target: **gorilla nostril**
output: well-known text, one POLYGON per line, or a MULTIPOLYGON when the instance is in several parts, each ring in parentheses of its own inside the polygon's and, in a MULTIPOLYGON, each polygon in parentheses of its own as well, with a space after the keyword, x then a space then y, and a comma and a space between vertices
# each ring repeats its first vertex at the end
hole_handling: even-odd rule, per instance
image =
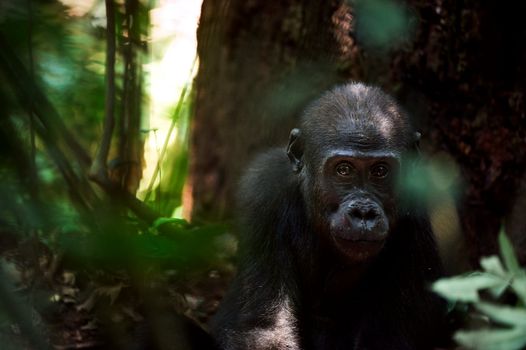
POLYGON ((360 219, 364 219, 364 213, 360 208, 354 207, 349 211, 348 215, 352 218, 360 219))
POLYGON ((370 208, 353 207, 349 210, 348 215, 353 219, 357 219, 367 221, 373 221, 378 217, 378 213, 374 209, 370 208))
POLYGON ((375 220, 378 216, 377 212, 374 210, 371 209, 367 211, 364 217, 364 219, 370 221, 375 220))

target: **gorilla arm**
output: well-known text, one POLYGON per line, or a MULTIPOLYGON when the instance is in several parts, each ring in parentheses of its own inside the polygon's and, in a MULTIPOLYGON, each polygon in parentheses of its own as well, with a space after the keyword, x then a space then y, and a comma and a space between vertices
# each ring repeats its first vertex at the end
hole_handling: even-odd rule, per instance
POLYGON ((290 229, 297 230, 298 225, 289 221, 300 213, 294 199, 301 203, 299 190, 291 171, 289 161, 283 149, 274 149, 262 155, 254 161, 241 182, 238 201, 241 213, 240 252, 239 271, 227 296, 213 322, 212 327, 216 337, 223 348, 228 350, 239 349, 265 350, 269 349, 300 349, 294 300, 299 299, 295 296, 297 279, 292 275, 296 269, 293 264, 290 237, 290 229))

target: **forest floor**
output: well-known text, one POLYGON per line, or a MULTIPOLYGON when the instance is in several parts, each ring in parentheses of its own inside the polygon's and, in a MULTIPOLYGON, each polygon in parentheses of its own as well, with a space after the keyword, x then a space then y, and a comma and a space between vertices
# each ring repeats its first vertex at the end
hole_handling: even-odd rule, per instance
POLYGON ((234 273, 233 263, 225 261, 216 267, 212 266, 184 271, 156 264, 141 267, 141 271, 128 268, 78 266, 52 251, 37 239, 17 240, 17 234, 0 228, 0 270, 5 276, 0 296, 3 301, 3 309, 9 311, 4 315, 0 314, 0 343, 3 350, 38 349, 39 340, 51 344, 51 349, 85 349, 106 348, 107 342, 125 344, 134 341, 141 328, 152 327, 160 321, 159 311, 191 319, 206 329, 206 324, 215 311, 234 273), (33 340, 27 334, 34 333, 33 340))

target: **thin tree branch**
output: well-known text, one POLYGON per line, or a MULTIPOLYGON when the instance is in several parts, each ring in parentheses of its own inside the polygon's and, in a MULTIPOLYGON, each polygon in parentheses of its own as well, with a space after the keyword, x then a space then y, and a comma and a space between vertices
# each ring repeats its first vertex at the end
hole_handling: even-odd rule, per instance
MULTIPOLYGON (((34 123, 35 124, 33 93, 34 92, 30 91, 30 101, 28 110, 29 118, 30 144, 31 178, 31 182, 29 186, 33 196, 36 196, 38 179, 36 167, 36 154, 35 131, 34 123)), ((31 80, 35 81, 34 68, 33 41, 33 15, 32 0, 27 0, 28 24, 27 46, 29 61, 29 72, 31 80)))
POLYGON ((141 142, 140 138, 141 100, 140 50, 141 46, 141 22, 139 18, 139 4, 138 0, 126 0, 124 5, 125 9, 125 19, 123 25, 123 43, 122 47, 124 68, 122 98, 118 138, 119 142, 118 148, 119 166, 117 173, 119 181, 122 187, 127 189, 131 193, 135 193, 139 185, 142 172, 141 161, 141 142))
POLYGON ((0 69, 4 71, 5 75, 11 84, 23 106, 34 104, 33 113, 37 116, 38 120, 44 126, 51 137, 58 140, 63 139, 82 166, 87 166, 92 163, 89 155, 73 136, 65 126, 61 118, 55 108, 36 84, 28 71, 16 56, 8 42, 0 32, 0 69))
MULTIPOLYGON (((33 113, 38 117, 33 120, 33 131, 41 137, 49 154, 59 169, 67 183, 72 197, 75 203, 78 203, 85 207, 88 204, 84 197, 93 198, 95 194, 86 179, 78 176, 71 166, 67 158, 60 149, 59 143, 61 139, 71 135, 62 123, 56 111, 49 101, 31 78, 27 71, 0 35, 0 46, 4 49, 0 51, 0 69, 2 69, 10 82, 22 108, 26 109, 28 114, 33 113)), ((89 157, 79 144, 75 142, 75 154, 81 158, 84 157, 89 159, 89 157)))
POLYGON ((107 45, 106 50, 106 64, 105 75, 106 79, 105 116, 101 143, 90 170, 89 175, 92 180, 98 183, 108 183, 107 161, 110 148, 112 135, 115 122, 115 67, 116 45, 115 12, 115 4, 113 0, 106 0, 106 15, 107 19, 106 38, 107 45))
MULTIPOLYGON (((88 183, 78 179, 76 174, 70 166, 67 157, 60 149, 58 144, 62 138, 66 138, 66 144, 72 148, 76 157, 84 164, 91 164, 91 158, 84 148, 73 138, 70 132, 63 123, 60 116, 54 107, 37 85, 31 79, 26 69, 15 55, 7 41, 0 32, 0 68, 8 79, 22 107, 27 106, 31 102, 30 92, 34 93, 34 112, 37 117, 34 124, 36 134, 42 139, 51 157, 58 167, 68 185, 71 195, 84 206, 86 204, 81 194, 76 192, 85 186, 88 196, 92 199, 95 195, 88 183)), ((133 211, 136 216, 151 225, 159 216, 143 202, 114 184, 107 178, 97 183, 108 195, 117 197, 121 203, 133 211)), ((7 116, 0 113, 0 117, 7 116)))

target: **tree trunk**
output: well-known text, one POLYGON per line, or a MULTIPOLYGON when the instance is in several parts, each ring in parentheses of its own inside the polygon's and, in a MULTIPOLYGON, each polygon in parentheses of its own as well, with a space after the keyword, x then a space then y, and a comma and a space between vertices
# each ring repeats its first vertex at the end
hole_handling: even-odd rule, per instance
MULTIPOLYGON (((345 3, 295 1, 273 2, 260 0, 244 1, 205 0, 198 34, 200 69, 197 79, 197 96, 193 130, 191 171, 195 219, 228 219, 233 203, 232 198, 239 174, 255 151, 272 144, 286 142, 289 131, 307 101, 335 82, 347 80, 360 80, 379 85, 398 98, 414 117, 417 128, 423 132, 423 143, 428 153, 443 152, 451 155, 459 166, 464 182, 459 204, 460 219, 471 265, 477 265, 479 257, 496 252, 496 239, 501 223, 510 213, 519 181, 526 172, 526 120, 525 111, 526 70, 526 28, 521 23, 521 14, 526 13, 526 3, 520 2, 503 5, 472 0, 461 2, 451 0, 435 1, 410 0, 405 3, 387 0, 355 1, 352 9, 345 3), (413 27, 404 41, 390 32, 387 16, 397 16, 413 27), (383 48, 373 47, 366 25, 373 24, 372 34, 383 33, 391 40, 383 48)), ((514 219, 513 227, 525 227, 514 219)), ((515 233, 517 238, 526 232, 515 233)))
POLYGON ((287 143, 288 135, 306 101, 332 85, 337 79, 334 57, 338 57, 338 49, 333 34, 332 15, 337 5, 333 2, 322 0, 313 1, 297 0, 284 1, 204 0, 198 33, 198 50, 200 66, 196 81, 196 100, 191 143, 192 152, 190 169, 193 203, 193 220, 213 220, 229 218, 234 206, 233 197, 240 173, 257 150, 271 145, 287 143))

